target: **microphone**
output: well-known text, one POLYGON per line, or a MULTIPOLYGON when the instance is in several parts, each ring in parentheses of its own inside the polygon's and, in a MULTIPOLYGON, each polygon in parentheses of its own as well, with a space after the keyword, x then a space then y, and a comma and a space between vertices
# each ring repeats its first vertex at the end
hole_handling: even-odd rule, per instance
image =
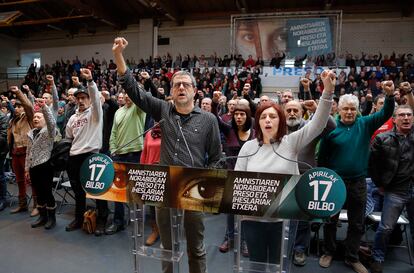
POLYGON ((192 165, 190 166, 194 167, 194 160, 190 149, 189 148, 188 144, 182 130, 181 122, 180 117, 179 115, 175 115, 175 119, 177 120, 178 127, 183 139, 187 150, 191 159, 192 165))
POLYGON ((125 147, 129 145, 136 140, 143 136, 148 132, 153 129, 162 122, 165 120, 163 119, 159 120, 161 121, 155 123, 153 126, 146 130, 141 134, 134 138, 130 141, 118 148, 113 152, 112 151, 111 156, 115 156, 118 151, 125 147))
POLYGON ((216 163, 213 167, 213 169, 217 168, 219 165, 221 163, 228 160, 228 159, 232 159, 245 158, 253 156, 258 153, 258 152, 263 145, 263 141, 259 141, 258 148, 254 153, 248 155, 240 156, 231 156, 223 157, 218 161, 216 163))
POLYGON ((270 143, 272 147, 273 152, 278 156, 283 159, 291 162, 299 164, 299 163, 302 164, 307 165, 305 166, 309 168, 310 169, 314 168, 309 164, 303 161, 298 161, 300 160, 294 161, 296 160, 289 159, 283 156, 276 152, 275 148, 274 148, 273 144, 277 142, 272 138, 270 140, 270 143))

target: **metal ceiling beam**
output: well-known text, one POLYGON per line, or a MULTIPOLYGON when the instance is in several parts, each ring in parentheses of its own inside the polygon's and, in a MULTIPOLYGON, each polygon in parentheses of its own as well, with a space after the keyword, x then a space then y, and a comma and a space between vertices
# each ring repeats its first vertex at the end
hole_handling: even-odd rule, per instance
POLYGON ((64 0, 63 2, 72 7, 82 12, 88 13, 92 14, 95 19, 99 20, 104 23, 118 29, 122 29, 121 22, 114 17, 112 11, 107 11, 104 7, 103 9, 102 3, 99 3, 99 1, 87 0, 89 1, 73 0, 64 0))
POLYGON ((246 13, 248 12, 248 8, 246 0, 235 0, 235 4, 238 10, 242 13, 246 13))
POLYGON ((4 2, 0 3, 0 7, 6 7, 11 6, 22 5, 41 2, 45 1, 43 0, 21 0, 23 1, 6 2, 4 2))
POLYGON ((159 7, 165 12, 164 15, 168 18, 176 22, 177 22, 178 25, 182 25, 184 21, 184 19, 177 9, 172 3, 171 5, 171 1, 159 0, 155 0, 156 6, 153 8, 159 7))
POLYGON ((90 18, 94 15, 91 14, 89 15, 81 15, 77 16, 61 17, 44 19, 32 20, 17 22, 9 24, 0 24, 0 28, 10 27, 23 26, 33 25, 48 24, 60 22, 68 20, 77 20, 81 19, 90 18))

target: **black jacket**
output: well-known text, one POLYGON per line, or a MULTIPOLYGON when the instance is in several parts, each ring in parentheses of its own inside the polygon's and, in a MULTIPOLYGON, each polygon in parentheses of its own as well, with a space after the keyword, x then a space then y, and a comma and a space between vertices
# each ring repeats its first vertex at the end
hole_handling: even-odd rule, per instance
POLYGON ((8 151, 7 132, 9 121, 8 117, 5 114, 1 113, 0 114, 0 156, 4 156, 6 155, 8 151))
MULTIPOLYGON (((397 172, 401 156, 400 151, 400 145, 395 128, 393 130, 377 135, 374 140, 371 146, 371 152, 369 162, 369 174, 373 182, 379 187, 383 187, 387 191, 404 191, 408 185, 403 185, 399 184, 397 185, 391 184, 392 181, 397 172)), ((411 156, 414 152, 414 131, 413 129, 407 137, 409 142, 411 156)), ((411 166, 409 176, 414 177, 414 167, 411 166)))

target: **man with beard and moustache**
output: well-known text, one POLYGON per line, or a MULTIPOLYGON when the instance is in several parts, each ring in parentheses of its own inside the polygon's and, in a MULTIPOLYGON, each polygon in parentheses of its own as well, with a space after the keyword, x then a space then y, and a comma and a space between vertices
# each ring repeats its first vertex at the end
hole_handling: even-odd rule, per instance
MULTIPOLYGON (((304 266, 306 263, 306 256, 305 251, 309 246, 308 244, 310 236, 310 223, 305 221, 299 221, 297 222, 291 221, 292 225, 297 225, 296 237, 295 241, 293 263, 298 266, 304 266)), ((291 100, 285 104, 284 111, 286 116, 287 130, 288 134, 292 133, 300 129, 306 125, 307 121, 303 119, 303 109, 301 103, 295 100, 291 100)), ((336 125, 335 121, 331 116, 328 120, 327 125, 323 132, 304 148, 298 155, 298 161, 302 161, 305 162, 313 167, 316 167, 315 153, 316 147, 321 137, 335 129, 336 125)), ((304 107, 314 114, 317 106, 313 100, 308 100, 304 102, 304 107)), ((310 79, 305 78, 300 81, 304 87, 305 92, 309 92, 310 79)), ((298 164, 300 173, 302 174, 310 168, 307 165, 300 162, 298 164)))

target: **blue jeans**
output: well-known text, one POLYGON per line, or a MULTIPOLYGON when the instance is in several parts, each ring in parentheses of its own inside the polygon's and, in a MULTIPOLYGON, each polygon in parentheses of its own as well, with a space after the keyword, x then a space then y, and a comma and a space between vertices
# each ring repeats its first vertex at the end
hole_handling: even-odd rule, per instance
MULTIPOLYGON (((113 155, 112 158, 113 161, 119 162, 134 163, 138 164, 140 162, 141 152, 141 151, 137 152, 132 152, 124 154, 113 155)), ((113 222, 117 225, 124 225, 125 221, 124 219, 125 217, 124 205, 120 202, 115 202, 114 211, 114 215, 113 222)))
POLYGON ((389 238, 397 222, 397 221, 403 210, 404 206, 406 206, 408 214, 408 220, 410 221, 411 231, 413 231, 414 213, 414 186, 412 186, 409 192, 403 194, 399 193, 385 192, 384 197, 384 204, 382 214, 381 221, 375 235, 375 240, 373 250, 373 257, 375 261, 380 262, 384 262, 384 260, 389 238))
POLYGON ((296 232, 296 235, 292 234, 293 236, 291 237, 295 237, 294 251, 297 252, 301 253, 305 253, 306 249, 308 249, 309 245, 310 237, 310 222, 304 221, 291 221, 290 225, 290 229, 292 233, 296 232))
POLYGON ((367 200, 365 216, 369 215, 373 212, 377 212, 382 211, 383 199, 383 195, 379 192, 378 188, 373 182, 370 178, 366 178, 367 188, 367 200))

